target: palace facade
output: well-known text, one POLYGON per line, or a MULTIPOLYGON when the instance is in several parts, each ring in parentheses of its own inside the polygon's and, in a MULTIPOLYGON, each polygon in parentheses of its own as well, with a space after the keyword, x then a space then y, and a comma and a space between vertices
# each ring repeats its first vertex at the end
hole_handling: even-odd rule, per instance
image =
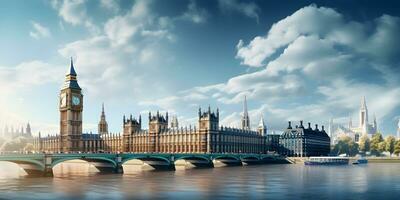
POLYGON ((34 139, 34 146, 37 151, 52 152, 122 152, 149 153, 153 152, 168 153, 264 153, 268 150, 267 145, 267 130, 262 117, 256 132, 250 129, 250 121, 247 109, 247 102, 246 97, 244 101, 242 120, 242 129, 221 126, 219 123, 220 118, 218 109, 212 112, 210 107, 203 112, 199 107, 198 114, 198 121, 197 126, 181 128, 178 127, 178 120, 175 115, 170 123, 168 113, 160 114, 157 110, 156 114, 149 113, 148 118, 148 129, 142 129, 142 117, 134 118, 130 114, 129 118, 123 116, 122 134, 112 134, 108 132, 108 127, 103 104, 98 129, 98 134, 82 133, 82 124, 83 96, 77 78, 72 59, 70 67, 65 79, 64 84, 60 92, 60 104, 59 108, 60 114, 60 135, 54 136, 42 137, 39 133, 39 137, 34 139))

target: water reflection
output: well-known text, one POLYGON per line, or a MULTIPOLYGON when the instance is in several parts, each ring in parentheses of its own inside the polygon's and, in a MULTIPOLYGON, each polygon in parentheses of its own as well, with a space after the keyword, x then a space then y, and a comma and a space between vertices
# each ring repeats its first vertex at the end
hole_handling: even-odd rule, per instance
POLYGON ((19 178, 21 171, 16 164, 8 163, 0 163, 0 198, 13 199, 99 199, 122 198, 171 199, 181 198, 189 196, 193 199, 217 198, 222 199, 240 198, 245 199, 275 198, 284 199, 314 198, 321 199, 342 199, 379 198, 379 195, 385 195, 385 199, 395 198, 400 192, 400 176, 398 172, 400 164, 370 164, 363 166, 336 166, 338 167, 291 165, 265 165, 221 168, 217 168, 169 171, 152 171, 138 172, 127 175, 117 174, 97 174, 97 170, 86 163, 81 162, 77 163, 64 163, 55 167, 55 178, 19 178))

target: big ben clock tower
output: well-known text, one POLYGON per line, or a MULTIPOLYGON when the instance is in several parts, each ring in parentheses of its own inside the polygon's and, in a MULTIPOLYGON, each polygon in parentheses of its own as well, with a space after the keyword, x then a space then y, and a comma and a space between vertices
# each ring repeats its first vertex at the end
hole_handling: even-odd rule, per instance
POLYGON ((60 114, 60 151, 67 152, 80 151, 83 145, 82 142, 82 122, 83 100, 83 96, 81 92, 81 89, 77 81, 77 75, 74 68, 72 57, 69 71, 66 75, 65 81, 60 92, 60 108, 59 106, 60 114))

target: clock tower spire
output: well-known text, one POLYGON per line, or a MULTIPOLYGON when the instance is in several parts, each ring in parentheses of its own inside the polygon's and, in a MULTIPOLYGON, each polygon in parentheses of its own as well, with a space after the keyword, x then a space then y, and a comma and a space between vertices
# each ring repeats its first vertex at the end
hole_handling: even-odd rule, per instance
POLYGON ((77 81, 77 75, 75 71, 73 61, 71 57, 70 66, 65 78, 65 81, 61 89, 60 94, 60 104, 59 108, 60 114, 60 152, 68 152, 81 151, 82 147, 82 121, 83 101, 83 97, 80 86, 77 81))

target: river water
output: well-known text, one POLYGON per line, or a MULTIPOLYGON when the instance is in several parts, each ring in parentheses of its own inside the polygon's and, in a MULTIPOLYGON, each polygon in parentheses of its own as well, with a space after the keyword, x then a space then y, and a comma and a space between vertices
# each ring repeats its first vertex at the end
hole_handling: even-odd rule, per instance
POLYGON ((70 170, 71 166, 60 169, 55 169, 55 178, 32 178, 20 177, 23 172, 14 164, 0 162, 0 199, 191 199, 320 199, 400 199, 400 164, 379 164, 371 163, 366 165, 332 166, 311 166, 284 164, 245 166, 184 170, 139 172, 127 175, 119 174, 98 174, 90 169, 80 166, 78 170, 70 170))

